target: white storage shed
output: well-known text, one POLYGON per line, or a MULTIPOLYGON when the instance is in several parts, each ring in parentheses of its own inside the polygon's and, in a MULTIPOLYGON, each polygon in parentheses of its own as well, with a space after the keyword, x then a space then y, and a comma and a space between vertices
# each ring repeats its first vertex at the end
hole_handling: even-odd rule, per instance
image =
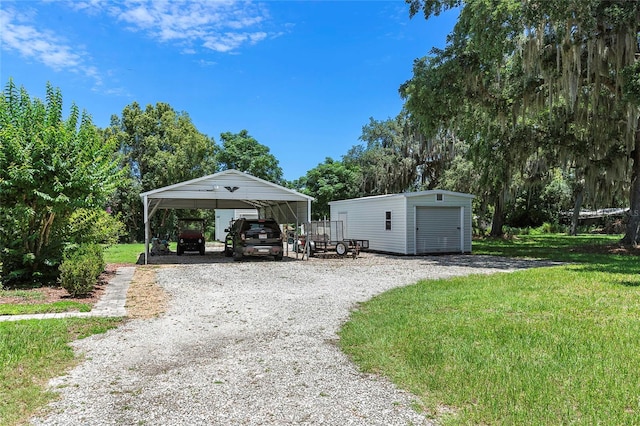
POLYGON ((430 190, 418 192, 383 195, 329 202, 331 221, 342 221, 345 238, 350 239, 369 240, 369 250, 375 251, 410 255, 441 253, 470 253, 472 249, 472 203, 474 195, 441 190, 430 190))
POLYGON ((226 234, 225 229, 229 228, 232 222, 240 218, 255 219, 259 219, 259 212, 255 209, 215 209, 215 239, 218 241, 224 241, 226 234))

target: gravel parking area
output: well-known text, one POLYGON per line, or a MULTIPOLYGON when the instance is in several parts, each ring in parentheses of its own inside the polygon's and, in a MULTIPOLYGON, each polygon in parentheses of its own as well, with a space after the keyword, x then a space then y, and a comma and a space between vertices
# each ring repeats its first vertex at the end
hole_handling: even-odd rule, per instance
MULTIPOLYGON (((432 421, 412 408, 415 398, 380 377, 361 373, 336 346, 337 331, 355 305, 391 288, 411 284, 420 279, 506 271, 543 265, 538 262, 469 255, 421 257, 397 257, 365 253, 358 258, 296 260, 291 258, 278 262, 261 258, 234 263, 217 252, 203 257, 185 254, 180 261, 188 264, 162 268, 157 271, 159 283, 172 296, 166 315, 152 320, 131 320, 120 328, 76 342, 76 349, 86 355, 86 360, 66 376, 53 380, 51 386, 62 395, 46 417, 31 420, 33 425, 316 425, 429 425, 432 421)), ((175 262, 168 257, 156 256, 155 261, 175 262)))

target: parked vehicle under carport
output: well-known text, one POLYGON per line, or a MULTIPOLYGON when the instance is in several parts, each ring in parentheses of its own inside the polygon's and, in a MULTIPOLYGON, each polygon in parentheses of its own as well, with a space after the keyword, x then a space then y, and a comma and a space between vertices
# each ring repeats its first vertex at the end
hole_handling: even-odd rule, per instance
POLYGON ((254 219, 240 218, 233 223, 231 227, 225 231, 229 233, 225 239, 225 254, 233 257, 236 261, 240 260, 245 256, 273 256, 276 261, 282 260, 284 252, 283 247, 283 239, 284 235, 276 221, 272 219, 254 219))
POLYGON ((178 256, 182 255, 185 251, 196 251, 203 255, 205 254, 205 243, 204 230, 205 226, 204 219, 192 218, 188 218, 184 219, 179 219, 178 224, 178 239, 176 251, 178 256))

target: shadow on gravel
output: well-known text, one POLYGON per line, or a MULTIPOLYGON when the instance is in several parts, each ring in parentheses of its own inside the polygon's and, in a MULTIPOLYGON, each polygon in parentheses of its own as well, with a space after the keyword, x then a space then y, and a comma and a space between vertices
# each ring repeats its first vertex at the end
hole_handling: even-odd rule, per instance
MULTIPOLYGON (((154 255, 150 255, 148 259, 148 264, 153 265, 189 264, 206 264, 229 263, 239 263, 234 261, 232 257, 225 256, 223 251, 207 249, 204 255, 201 255, 197 252, 190 252, 184 253, 179 257, 174 251, 167 254, 154 255)), ((240 262, 275 262, 274 258, 269 256, 244 257, 240 262)), ((281 262, 287 262, 296 261, 295 253, 291 253, 290 256, 284 256, 281 262)), ((137 264, 144 264, 144 253, 140 253, 137 264)))
MULTIPOLYGON (((308 262, 323 262, 338 263, 342 262, 359 264, 373 258, 394 262, 421 263, 425 265, 431 265, 485 269, 508 270, 513 270, 562 265, 562 263, 545 260, 510 258, 485 255, 461 254, 450 254, 423 256, 410 256, 364 252, 354 259, 350 256, 341 257, 330 253, 319 253, 309 259, 305 258, 301 266, 308 262)), ((271 256, 246 257, 238 262, 234 261, 232 257, 225 256, 223 250, 208 248, 204 256, 196 252, 188 253, 178 256, 175 252, 159 255, 149 256, 148 264, 153 265, 206 264, 258 262, 265 262, 278 263, 271 256)), ((303 260, 301 254, 290 252, 279 262, 294 262, 303 260)), ((144 254, 141 254, 138 260, 138 264, 144 264, 144 254)))

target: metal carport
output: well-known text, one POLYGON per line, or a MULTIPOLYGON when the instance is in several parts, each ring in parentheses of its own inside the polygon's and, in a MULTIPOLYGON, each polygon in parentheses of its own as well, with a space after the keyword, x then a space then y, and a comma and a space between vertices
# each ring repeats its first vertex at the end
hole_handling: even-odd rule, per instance
POLYGON ((145 240, 145 264, 147 264, 149 253, 150 231, 149 219, 160 209, 229 209, 254 208, 258 210, 260 217, 272 217, 282 224, 302 224, 311 220, 311 203, 314 198, 295 191, 239 171, 231 169, 214 174, 157 189, 140 194, 144 208, 145 240))

